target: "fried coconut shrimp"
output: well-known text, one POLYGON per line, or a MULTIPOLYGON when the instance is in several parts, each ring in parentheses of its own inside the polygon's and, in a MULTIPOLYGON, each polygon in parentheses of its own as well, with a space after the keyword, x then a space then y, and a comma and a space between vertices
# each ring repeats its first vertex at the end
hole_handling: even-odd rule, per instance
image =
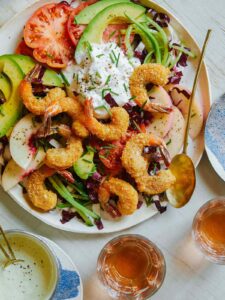
POLYGON ((84 138, 88 136, 89 132, 84 125, 80 122, 81 118, 83 119, 84 113, 82 104, 77 100, 73 98, 67 97, 63 97, 65 98, 58 99, 50 104, 46 110, 45 112, 45 116, 46 118, 55 116, 59 114, 64 112, 68 114, 71 118, 73 121, 72 125, 72 129, 75 135, 81 137, 79 138, 84 138))
POLYGON ((121 158, 123 166, 126 170, 135 180, 139 191, 151 195, 158 194, 163 192, 172 186, 176 180, 170 170, 163 170, 159 171, 156 175, 150 176, 148 173, 148 168, 149 162, 142 156, 143 150, 145 146, 160 146, 164 147, 164 142, 159 138, 151 134, 140 133, 132 137, 127 143, 125 147, 121 158))
POLYGON ((72 166, 81 156, 83 152, 82 142, 80 138, 71 135, 68 140, 66 148, 48 149, 45 158, 45 164, 49 167, 54 169, 61 170, 66 169, 72 166))
POLYGON ((45 166, 44 166, 30 174, 27 179, 26 186, 26 187, 28 194, 29 199, 34 206, 44 211, 48 211, 55 208, 55 207, 57 203, 57 195, 51 191, 47 190, 47 189, 44 182, 47 177, 54 175, 55 171, 45 166))
POLYGON ((111 122, 106 124, 104 124, 98 121, 94 116, 94 112, 91 100, 86 100, 84 104, 84 117, 83 121, 85 126, 92 134, 97 136, 100 139, 104 141, 113 141, 118 140, 122 137, 124 136, 127 131, 129 124, 129 116, 125 109, 124 109, 120 107, 113 107, 110 111, 111 118, 111 122))
POLYGON ((142 107, 145 110, 151 112, 169 113, 171 111, 171 107, 167 107, 150 101, 146 87, 147 84, 150 84, 162 86, 166 85, 168 82, 168 77, 170 73, 170 70, 162 65, 154 63, 147 63, 149 64, 144 64, 137 67, 134 71, 130 78, 130 90, 131 94, 138 106, 142 107))
POLYGON ((104 181, 101 185, 99 189, 98 195, 100 203, 101 203, 102 207, 107 209, 107 205, 110 198, 111 194, 113 194, 119 197, 119 199, 117 203, 117 207, 121 215, 128 215, 132 214, 136 211, 138 202, 138 194, 136 190, 128 183, 120 179, 115 178, 111 178, 108 180, 104 181))
POLYGON ((51 103, 59 100, 66 97, 66 95, 64 91, 60 88, 54 88, 50 90, 46 96, 42 98, 38 98, 33 94, 31 81, 30 83, 26 78, 22 80, 22 81, 19 88, 21 98, 22 98, 23 103, 27 109, 35 115, 44 115, 47 108, 51 103))

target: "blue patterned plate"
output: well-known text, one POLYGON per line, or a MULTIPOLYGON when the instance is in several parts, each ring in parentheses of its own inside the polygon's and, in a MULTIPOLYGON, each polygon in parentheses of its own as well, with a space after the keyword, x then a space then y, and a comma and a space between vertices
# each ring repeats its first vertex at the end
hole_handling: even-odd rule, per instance
POLYGON ((206 150, 210 161, 213 167, 219 176, 225 181, 225 95, 223 95, 218 102, 213 104, 207 121, 205 132, 205 138, 206 150))
POLYGON ((40 236, 37 236, 41 239, 44 240, 55 254, 58 259, 59 262, 60 276, 58 284, 56 291, 52 300, 83 300, 83 288, 81 278, 79 273, 76 267, 70 257, 56 244, 50 240, 44 237, 40 236))

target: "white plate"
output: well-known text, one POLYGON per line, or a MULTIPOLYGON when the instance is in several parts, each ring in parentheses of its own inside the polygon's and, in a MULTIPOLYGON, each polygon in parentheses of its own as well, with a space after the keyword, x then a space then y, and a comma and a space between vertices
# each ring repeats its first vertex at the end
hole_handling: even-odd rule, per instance
POLYGON ((208 157, 213 167, 219 176, 225 181, 225 94, 217 102, 213 104, 209 115, 207 120, 205 133, 206 149, 208 157))
POLYGON ((37 235, 37 237, 46 242, 58 259, 60 271, 59 277, 59 281, 54 295, 52 299, 53 300, 83 300, 83 287, 81 277, 77 268, 71 259, 57 244, 50 240, 42 236, 37 235))
MULTIPOLYGON (((131 216, 111 221, 107 220, 103 220, 104 225, 104 229, 100 231, 95 227, 87 227, 75 219, 63 225, 60 222, 60 214, 56 211, 48 213, 42 213, 32 210, 24 198, 20 186, 17 186, 9 191, 9 193, 14 200, 27 211, 42 221, 56 228, 67 231, 92 234, 97 233, 115 232, 126 229, 148 219, 158 212, 153 208, 143 207, 131 216)), ((46 3, 53 2, 53 1, 42 0, 39 1, 16 16, 0 29, 0 46, 1 44, 0 54, 13 53, 19 39, 22 35, 23 28, 26 21, 36 9, 46 3)), ((167 13, 171 18, 171 23, 177 32, 179 37, 199 56, 200 51, 198 45, 190 34, 174 16, 162 7, 148 0, 148 5, 154 8, 158 11, 167 13)), ((210 108, 210 100, 211 96, 207 71, 205 65, 204 65, 201 72, 197 94, 197 98, 200 104, 202 105, 204 113, 204 120, 207 116, 210 108)), ((188 151, 196 166, 197 166, 202 156, 204 149, 204 133, 203 131, 194 142, 190 141, 188 151)), ((187 87, 191 88, 198 60, 189 61, 189 66, 186 68, 184 78, 180 83, 187 87)))

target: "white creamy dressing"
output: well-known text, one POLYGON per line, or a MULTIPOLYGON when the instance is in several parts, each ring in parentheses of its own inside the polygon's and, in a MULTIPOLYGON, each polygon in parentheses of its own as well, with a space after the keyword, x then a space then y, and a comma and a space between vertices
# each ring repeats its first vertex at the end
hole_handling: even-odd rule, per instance
POLYGON ((77 65, 72 64, 66 68, 63 72, 70 84, 72 90, 82 96, 81 102, 91 97, 97 116, 103 118, 108 117, 108 113, 107 111, 110 107, 104 99, 104 96, 110 93, 113 98, 118 105, 122 106, 128 102, 131 98, 129 87, 129 79, 135 67, 141 64, 138 58, 133 58, 130 60, 126 57, 121 48, 117 46, 113 41, 109 43, 101 44, 92 44, 87 47, 88 51, 82 54, 80 58, 81 63, 77 65))
MULTIPOLYGON (((16 258, 25 260, 23 262, 10 266, 5 269, 1 268, 5 261, 4 256, 0 252, 0 299, 9 300, 47 300, 51 297, 56 279, 57 278, 49 255, 44 248, 31 238, 17 234, 10 234, 8 238, 15 254, 16 258)), ((0 243, 6 248, 4 243, 1 238, 0 243)))

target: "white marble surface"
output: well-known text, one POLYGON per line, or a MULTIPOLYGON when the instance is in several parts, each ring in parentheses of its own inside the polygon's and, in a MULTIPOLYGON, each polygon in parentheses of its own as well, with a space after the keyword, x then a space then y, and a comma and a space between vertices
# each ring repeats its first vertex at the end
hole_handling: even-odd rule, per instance
MULTIPOLYGON (((197 170, 197 187, 191 203, 184 208, 179 210, 169 208, 168 212, 162 216, 158 215, 150 220, 122 233, 138 233, 146 236, 158 245, 165 255, 167 266, 167 273, 165 281, 159 292, 151 298, 155 300, 165 300, 169 299, 178 300, 220 300, 225 298, 225 267, 208 263, 197 250, 191 239, 191 226, 194 215, 200 206, 208 200, 216 196, 225 196, 225 183, 215 174, 205 154, 197 170)), ((0 190, 0 223, 6 228, 15 228, 25 229, 38 234, 44 235, 57 243, 70 255, 79 268, 84 284, 84 300, 108 300, 109 298, 99 286, 95 276, 96 261, 99 252, 105 243, 118 234, 97 235, 93 236, 73 234, 59 231, 47 226, 26 213, 9 198, 4 192, 0 190)), ((156 2, 166 7, 178 17, 189 30, 200 44, 202 44, 207 28, 213 28, 213 34, 206 58, 211 81, 213 100, 217 99, 225 90, 225 0, 157 0, 156 2)), ((0 24, 2 24, 12 16, 35 0, 0 0, 0 24)))

